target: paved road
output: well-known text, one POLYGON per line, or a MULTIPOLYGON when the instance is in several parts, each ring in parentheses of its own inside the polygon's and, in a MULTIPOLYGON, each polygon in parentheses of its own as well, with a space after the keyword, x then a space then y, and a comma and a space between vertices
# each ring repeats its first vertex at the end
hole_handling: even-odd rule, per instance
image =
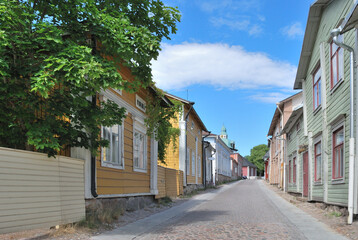
POLYGON ((224 186, 219 190, 197 196, 187 202, 163 212, 156 214, 128 225, 92 238, 94 240, 127 239, 260 239, 264 240, 275 239, 310 239, 337 240, 346 238, 333 232, 328 227, 281 198, 275 193, 268 189, 261 180, 245 180, 224 186))

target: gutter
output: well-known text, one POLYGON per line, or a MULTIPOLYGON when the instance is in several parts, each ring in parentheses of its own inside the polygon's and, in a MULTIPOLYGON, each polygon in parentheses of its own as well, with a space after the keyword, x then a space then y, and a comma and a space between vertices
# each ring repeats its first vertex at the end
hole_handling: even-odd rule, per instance
POLYGON ((349 189, 348 196, 348 213, 349 211, 348 220, 348 224, 352 224, 353 220, 353 211, 355 188, 354 189, 355 182, 354 184, 355 176, 354 178, 355 158, 355 147, 354 124, 354 85, 354 71, 355 57, 355 53, 353 48, 339 41, 337 36, 341 34, 342 29, 339 27, 331 31, 331 35, 333 38, 333 42, 340 47, 350 52, 350 128, 349 151, 349 182, 348 191, 349 189))
MULTIPOLYGON (((91 155, 91 193, 94 198, 97 198, 98 196, 97 192, 96 191, 96 157, 92 152, 91 155)), ((92 98, 92 107, 96 107, 96 95, 93 95, 92 98)), ((92 138, 96 136, 91 136, 92 138)))
POLYGON ((193 110, 193 105, 196 103, 194 102, 190 102, 190 107, 186 115, 185 116, 184 121, 185 119, 185 134, 186 132, 185 139, 185 157, 186 155, 185 162, 186 160, 185 165, 185 174, 184 172, 185 178, 185 187, 187 184, 187 177, 186 179, 187 171, 187 164, 188 158, 187 151, 188 153, 187 148, 187 130, 188 126, 187 128, 188 123, 187 123, 190 112, 193 110))
POLYGON ((210 132, 209 130, 207 135, 202 137, 202 157, 205 153, 205 162, 203 156, 202 158, 202 166, 203 172, 202 177, 203 175, 203 180, 204 188, 206 188, 206 161, 207 163, 206 159, 207 155, 206 157, 206 148, 210 147, 209 146, 209 145, 205 147, 204 146, 204 138, 205 138, 211 134, 211 130, 210 132))

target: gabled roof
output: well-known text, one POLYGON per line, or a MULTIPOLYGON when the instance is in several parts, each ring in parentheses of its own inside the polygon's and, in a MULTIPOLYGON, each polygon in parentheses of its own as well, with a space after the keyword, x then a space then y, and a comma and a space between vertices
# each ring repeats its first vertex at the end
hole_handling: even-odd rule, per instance
MULTIPOLYGON (((271 122, 269 130, 267 136, 272 136, 276 125, 280 118, 281 113, 280 112, 276 107, 274 115, 271 122)), ((284 99, 278 103, 277 103, 280 109, 282 109, 282 108, 286 102, 287 102, 300 94, 302 94, 302 91, 300 91, 300 92, 289 97, 285 99, 284 99)))
POLYGON ((243 158, 243 167, 248 167, 246 166, 257 168, 257 166, 249 161, 245 158, 243 158))
POLYGON ((282 131, 282 133, 288 133, 292 128, 303 113, 303 105, 300 105, 296 107, 287 121, 282 131))
MULTIPOLYGON (((181 98, 171 94, 167 93, 165 93, 165 95, 166 97, 174 99, 183 103, 187 105, 194 105, 195 103, 196 102, 192 102, 181 98)), ((197 119, 201 125, 203 130, 207 132, 208 131, 205 125, 202 121, 201 119, 195 110, 193 106, 192 113, 193 113, 195 118, 197 118, 197 119)))
POLYGON ((311 5, 309 12, 302 48, 297 72, 296 77, 294 84, 294 89, 302 89, 302 81, 306 78, 306 74, 308 69, 313 49, 316 39, 324 7, 326 7, 331 0, 318 0, 311 5))
POLYGON ((353 7, 344 20, 340 26, 342 30, 341 33, 342 34, 356 27, 357 27, 358 21, 358 2, 356 3, 355 3, 353 7))

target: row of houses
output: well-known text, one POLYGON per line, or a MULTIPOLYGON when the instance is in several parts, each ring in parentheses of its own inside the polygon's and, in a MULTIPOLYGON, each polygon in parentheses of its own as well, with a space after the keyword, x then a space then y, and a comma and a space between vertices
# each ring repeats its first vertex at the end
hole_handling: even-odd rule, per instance
POLYGON ((270 184, 274 184, 286 191, 300 194, 310 201, 316 201, 348 208, 348 224, 352 223, 354 215, 358 213, 358 166, 357 161, 358 145, 356 138, 358 131, 358 123, 356 117, 358 110, 357 66, 356 57, 358 50, 358 32, 356 27, 358 22, 358 12, 357 1, 323 0, 317 0, 310 7, 301 55, 293 88, 302 90, 302 91, 278 103, 268 132, 270 151, 264 156, 265 166, 265 177, 270 184))
MULTIPOLYGON (((242 177, 245 160, 235 149, 235 142, 229 140, 224 126, 220 135, 210 133, 194 108, 194 103, 170 94, 159 95, 154 88, 149 88, 132 93, 115 89, 109 89, 99 92, 95 98, 98 103, 109 100, 126 109, 125 117, 121 125, 116 125, 108 127, 101 126, 101 137, 109 141, 109 146, 101 148, 97 155, 84 148, 72 148, 62 152, 55 158, 49 158, 44 154, 6 148, 0 148, 0 200, 1 204, 0 219, 0 233, 10 232, 40 227, 47 227, 79 221, 91 214, 111 213, 136 210, 152 203, 154 199, 167 196, 174 197, 195 189, 242 177), (179 101, 182 105, 182 111, 177 120, 173 122, 173 126, 180 129, 180 136, 176 140, 176 144, 171 144, 166 154, 165 163, 158 161, 158 143, 155 138, 147 135, 146 118, 146 98, 160 98, 165 107, 172 107, 172 100, 179 101)), ((131 81, 133 77, 129 69, 122 67, 120 71, 124 79, 131 81)), ((252 175, 257 172, 252 170, 248 174, 252 175)))

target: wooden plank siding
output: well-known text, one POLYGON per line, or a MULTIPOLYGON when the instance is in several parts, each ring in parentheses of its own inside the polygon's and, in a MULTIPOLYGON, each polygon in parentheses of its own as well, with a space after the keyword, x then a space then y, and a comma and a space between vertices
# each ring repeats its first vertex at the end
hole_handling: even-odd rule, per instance
POLYGON ((97 190, 99 195, 118 194, 148 193, 150 192, 150 172, 151 162, 150 158, 151 154, 150 150, 151 148, 151 144, 150 137, 147 137, 147 170, 145 173, 141 172, 137 172, 133 170, 133 121, 130 113, 124 120, 124 169, 117 169, 113 168, 105 167, 101 165, 101 158, 99 155, 97 158, 97 190))
POLYGON ((158 166, 158 194, 154 197, 158 199, 162 198, 167 196, 172 198, 176 198, 178 196, 183 194, 183 172, 179 170, 174 169, 166 168, 162 166, 158 166))
MULTIPOLYGON (((328 164, 328 172, 325 179, 323 170, 322 179, 322 183, 316 183, 311 179, 311 185, 310 190, 312 195, 312 200, 324 201, 325 194, 327 194, 327 203, 343 205, 347 205, 348 193, 348 183, 349 129, 349 86, 349 69, 350 64, 349 59, 349 52, 344 51, 344 79, 331 90, 330 45, 331 39, 330 34, 331 30, 339 26, 341 20, 345 17, 352 6, 352 1, 332 1, 324 9, 322 15, 318 32, 315 41, 304 84, 307 119, 307 129, 313 139, 318 136, 322 136, 322 141, 324 148, 322 147, 323 156, 321 165, 328 164), (345 142, 344 143, 344 164, 345 170, 343 182, 338 183, 332 182, 332 132, 335 121, 340 115, 344 123, 345 142), (321 90, 321 101, 325 100, 326 108, 313 110, 313 77, 312 75, 319 63, 324 63, 321 66, 322 76, 325 75, 326 79, 321 78, 321 82, 325 80, 325 96, 322 96, 321 90), (325 193, 324 185, 327 181, 327 193, 325 193), (321 59, 321 47, 323 52, 324 59, 321 59), (328 127, 324 128, 324 118, 328 127)), ((351 31, 344 34, 344 43, 354 47, 354 32, 351 31)), ((314 146, 310 146, 311 150, 309 153, 311 163, 310 172, 314 179, 314 146)))
POLYGON ((85 217, 84 184, 84 161, 77 159, 60 156, 53 158, 48 158, 46 154, 4 148, 0 148, 0 233, 4 233, 42 227, 49 227, 57 225, 75 222, 81 220, 85 217))

